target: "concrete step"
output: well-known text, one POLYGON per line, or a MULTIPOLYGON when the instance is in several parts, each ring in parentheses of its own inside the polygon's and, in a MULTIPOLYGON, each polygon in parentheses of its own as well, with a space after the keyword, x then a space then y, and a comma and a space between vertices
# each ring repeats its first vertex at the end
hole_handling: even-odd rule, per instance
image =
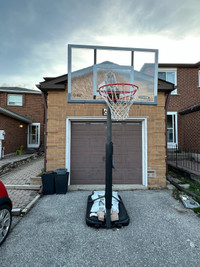
POLYGON ((27 184, 23 185, 15 185, 5 184, 6 189, 9 190, 38 190, 40 189, 40 185, 31 185, 27 184))
POLYGON ((30 184, 35 185, 42 185, 42 181, 41 177, 31 177, 30 180, 30 184))

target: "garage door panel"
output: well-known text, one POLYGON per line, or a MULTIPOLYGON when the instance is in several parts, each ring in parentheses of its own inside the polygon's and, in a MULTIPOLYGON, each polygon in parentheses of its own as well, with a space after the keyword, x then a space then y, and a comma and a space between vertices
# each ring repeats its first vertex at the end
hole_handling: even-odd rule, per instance
POLYGON ((105 151, 103 151, 102 155, 93 153, 92 156, 88 154, 88 157, 87 155, 83 153, 75 154, 73 156, 71 165, 72 169, 77 169, 81 168, 88 169, 100 168, 105 166, 105 155, 104 157, 105 151), (76 160, 73 160, 74 159, 76 160))
POLYGON ((80 170, 72 171, 71 174, 71 184, 103 184, 105 183, 105 179, 104 170, 90 170, 88 173, 87 169, 82 169, 80 170))
POLYGON ((71 165, 71 168, 77 170, 79 169, 84 170, 82 169, 87 170, 89 165, 93 166, 92 167, 92 168, 96 168, 100 169, 105 167, 105 164, 100 163, 102 162, 94 161, 88 161, 82 162, 80 161, 71 165))
POLYGON ((98 151, 104 152, 105 150, 105 138, 101 138, 97 139, 98 138, 87 137, 87 140, 86 138, 82 138, 81 141, 79 137, 79 139, 73 139, 72 143, 73 151, 74 153, 78 152, 79 153, 86 153, 91 152, 95 153, 97 151, 98 154, 98 151))
MULTIPOLYGON (((105 184, 105 154, 106 132, 106 123, 91 122, 75 123, 75 125, 72 121, 71 147, 71 184, 105 184)), ((113 157, 114 161, 113 178, 113 184, 142 184, 142 128, 141 123, 114 122, 112 125, 112 131, 113 149, 114 153, 113 157)))
POLYGON ((118 170, 114 170, 113 173, 113 182, 114 180, 116 184, 141 184, 141 171, 139 170, 134 170, 134 171, 131 169, 122 169, 118 170))

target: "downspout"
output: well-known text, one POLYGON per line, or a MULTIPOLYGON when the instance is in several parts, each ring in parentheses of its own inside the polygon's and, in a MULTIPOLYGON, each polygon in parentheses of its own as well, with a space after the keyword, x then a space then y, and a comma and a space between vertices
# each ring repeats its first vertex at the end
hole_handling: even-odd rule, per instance
POLYGON ((45 112, 44 117, 45 126, 44 133, 44 172, 46 172, 46 149, 47 133, 47 104, 44 92, 42 91, 41 90, 42 96, 44 107, 45 112))
POLYGON ((165 130, 166 136, 165 140, 166 152, 165 160, 166 168, 166 178, 168 175, 168 171, 167 156, 167 110, 169 102, 171 92, 170 91, 167 95, 166 93, 165 109, 165 130))
MULTIPOLYGON (((174 86, 174 87, 170 92, 166 93, 165 109, 165 126, 166 140, 165 139, 166 153, 167 153, 167 111, 170 98, 171 92, 178 87, 174 86)), ((168 169, 167 158, 167 154, 166 155, 165 161, 166 165, 166 178, 168 175, 168 169)))

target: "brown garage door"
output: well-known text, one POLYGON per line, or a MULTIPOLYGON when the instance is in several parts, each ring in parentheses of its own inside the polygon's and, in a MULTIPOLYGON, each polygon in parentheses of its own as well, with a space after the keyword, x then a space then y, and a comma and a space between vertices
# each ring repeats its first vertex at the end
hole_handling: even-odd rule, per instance
MULTIPOLYGON (((106 132, 106 122, 72 122, 71 153, 71 184, 105 184, 105 154, 106 132)), ((142 126, 140 122, 135 123, 133 122, 113 122, 112 126, 114 153, 113 184, 142 184, 142 126)))

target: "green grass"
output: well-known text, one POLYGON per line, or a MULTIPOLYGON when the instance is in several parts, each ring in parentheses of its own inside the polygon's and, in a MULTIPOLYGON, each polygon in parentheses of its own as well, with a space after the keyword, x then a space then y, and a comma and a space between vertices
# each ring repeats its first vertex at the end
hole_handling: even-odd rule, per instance
POLYGON ((192 192, 199 196, 200 196, 200 184, 194 182, 190 180, 185 178, 181 178, 180 181, 181 179, 180 187, 182 183, 183 184, 189 184, 190 186, 187 190, 192 192))
POLYGON ((43 175, 44 173, 44 168, 42 168, 40 173, 39 176, 43 175))
MULTIPOLYGON (((173 177, 178 179, 182 182, 180 182, 180 187, 182 183, 183 184, 189 184, 190 186, 187 190, 194 193, 198 196, 200 196, 200 184, 191 180, 181 176, 181 175, 172 172, 168 173, 173 177)), ((181 201, 180 195, 183 194, 187 194, 185 195, 191 196, 191 195, 185 192, 182 192, 177 189, 174 189, 173 192, 173 196, 176 200, 180 200, 181 201)), ((198 214, 200 217, 200 208, 193 208, 194 212, 198 214)), ((194 197, 192 197, 194 200, 200 204, 200 200, 194 197)))
POLYGON ((183 184, 188 184, 191 186, 187 189, 190 191, 194 193, 199 196, 200 196, 200 184, 182 176, 179 174, 175 174, 177 173, 170 172, 169 174, 173 177, 179 179, 180 181, 180 187, 182 183, 183 184))
POLYGON ((181 175, 172 171, 169 171, 169 175, 171 175, 171 176, 180 180, 183 178, 181 175))
POLYGON ((200 207, 196 208, 194 208, 193 210, 199 217, 200 215, 200 207))
POLYGON ((173 188, 173 194, 172 192, 173 197, 177 200, 181 200, 180 195, 180 191, 179 190, 175 188, 174 190, 173 188))

